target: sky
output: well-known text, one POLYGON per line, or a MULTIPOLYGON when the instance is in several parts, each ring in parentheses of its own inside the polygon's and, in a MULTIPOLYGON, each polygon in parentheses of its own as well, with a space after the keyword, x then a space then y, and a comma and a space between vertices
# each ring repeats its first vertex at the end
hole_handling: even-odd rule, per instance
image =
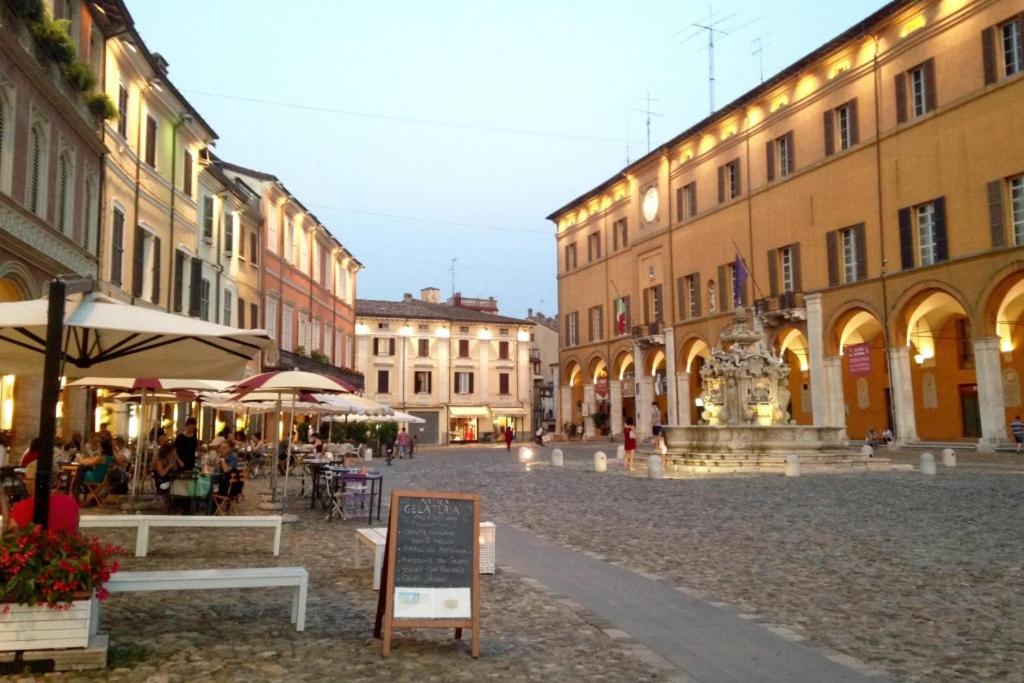
POLYGON ((647 151, 646 113, 650 96, 652 146, 669 139, 709 114, 707 32, 691 25, 711 20, 722 33, 715 36, 715 102, 719 108, 758 84, 762 68, 768 78, 884 5, 880 0, 776 0, 772 2, 649 0, 634 2, 598 0, 438 0, 357 2, 345 0, 126 0, 144 42, 170 62, 170 79, 217 132, 216 154, 231 162, 274 173, 366 267, 358 276, 359 298, 395 299, 433 285, 447 298, 454 290, 471 297, 495 296, 504 315, 524 316, 529 308, 554 315, 557 308, 555 227, 544 216, 613 175, 647 151))

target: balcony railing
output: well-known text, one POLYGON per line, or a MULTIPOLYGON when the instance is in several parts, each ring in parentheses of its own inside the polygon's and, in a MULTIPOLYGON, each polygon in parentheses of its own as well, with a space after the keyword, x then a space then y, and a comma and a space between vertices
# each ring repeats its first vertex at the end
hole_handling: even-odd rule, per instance
POLYGON ((631 335, 634 338, 641 338, 657 336, 663 334, 663 323, 659 321, 632 326, 631 335))

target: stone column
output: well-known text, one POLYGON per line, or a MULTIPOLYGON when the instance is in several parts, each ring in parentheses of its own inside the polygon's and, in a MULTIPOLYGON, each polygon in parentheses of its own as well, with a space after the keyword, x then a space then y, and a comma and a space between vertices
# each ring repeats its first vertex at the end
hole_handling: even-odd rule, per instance
POLYGON ((999 345, 999 337, 994 336, 975 338, 972 343, 974 356, 982 435, 978 445, 978 452, 992 453, 999 442, 1005 440, 1005 406, 999 345))
POLYGON ((596 393, 594 384, 589 382, 583 385, 583 404, 587 408, 583 411, 587 414, 584 418, 584 434, 585 438, 593 438, 596 434, 595 425, 592 416, 595 409, 595 397, 596 393))
POLYGON ((637 380, 639 387, 635 400, 637 415, 637 425, 638 437, 642 439, 651 437, 652 432, 651 405, 654 399, 654 395, 653 378, 648 374, 637 374, 637 380))
POLYGON ((896 425, 896 443, 903 444, 918 440, 916 429, 916 421, 910 367, 910 359, 908 347, 894 347, 889 349, 889 363, 892 386, 891 395, 896 425))
POLYGON ((86 393, 90 390, 85 387, 67 387, 64 392, 62 428, 60 430, 60 436, 67 438, 74 432, 82 433, 83 437, 95 430, 93 423, 93 416, 88 414, 88 398, 86 393))
POLYGON ((550 375, 552 391, 552 398, 554 415, 555 429, 555 433, 561 433, 563 421, 562 398, 565 389, 560 385, 560 374, 558 365, 553 364, 548 369, 550 375))
POLYGON ((826 358, 824 363, 826 380, 829 425, 835 427, 846 427, 845 419, 846 415, 843 387, 841 357, 836 356, 826 358))
POLYGON ((14 439, 11 451, 17 455, 20 464, 21 453, 29 446, 30 442, 38 436, 40 417, 40 402, 43 382, 41 377, 35 376, 16 376, 14 387, 14 417, 13 421, 14 439))
POLYGON ((559 403, 561 407, 560 420, 557 426, 558 431, 568 436, 564 430, 564 425, 572 421, 573 417, 573 404, 572 387, 567 385, 563 385, 558 388, 560 399, 559 403))
POLYGON ((675 426, 679 424, 679 404, 677 387, 673 379, 676 375, 676 351, 674 337, 674 328, 668 327, 664 332, 665 341, 664 348, 665 360, 667 403, 667 414, 663 420, 663 424, 670 426, 675 426))
POLYGON ((677 407, 679 419, 677 424, 681 426, 687 426, 691 425, 691 414, 693 402, 693 397, 690 396, 690 372, 678 372, 675 376, 676 393, 678 398, 678 407, 677 407))
POLYGON ((827 426, 829 422, 829 411, 827 379, 825 369, 824 349, 822 331, 823 327, 821 293, 804 295, 807 317, 808 361, 809 365, 812 409, 814 426, 827 426))
POLYGON ((622 381, 617 379, 609 381, 610 412, 610 422, 611 436, 616 437, 623 433, 622 396, 622 381))

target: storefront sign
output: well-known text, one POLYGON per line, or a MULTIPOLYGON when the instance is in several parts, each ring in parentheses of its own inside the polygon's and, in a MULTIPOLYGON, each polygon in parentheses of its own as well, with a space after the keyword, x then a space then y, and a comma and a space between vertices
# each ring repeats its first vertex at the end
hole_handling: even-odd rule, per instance
POLYGON ((848 345, 844 347, 844 352, 848 360, 848 368, 851 375, 857 377, 863 377, 871 374, 872 369, 871 348, 869 343, 862 343, 860 344, 848 345))

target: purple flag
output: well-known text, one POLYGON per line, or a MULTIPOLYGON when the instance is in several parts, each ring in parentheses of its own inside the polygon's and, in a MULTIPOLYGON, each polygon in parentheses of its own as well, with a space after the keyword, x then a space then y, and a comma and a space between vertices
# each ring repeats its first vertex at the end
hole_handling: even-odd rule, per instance
POLYGON ((733 296, 733 304, 735 308, 742 305, 743 295, 748 277, 748 270, 742 257, 737 250, 736 257, 733 267, 733 280, 732 284, 733 296))

